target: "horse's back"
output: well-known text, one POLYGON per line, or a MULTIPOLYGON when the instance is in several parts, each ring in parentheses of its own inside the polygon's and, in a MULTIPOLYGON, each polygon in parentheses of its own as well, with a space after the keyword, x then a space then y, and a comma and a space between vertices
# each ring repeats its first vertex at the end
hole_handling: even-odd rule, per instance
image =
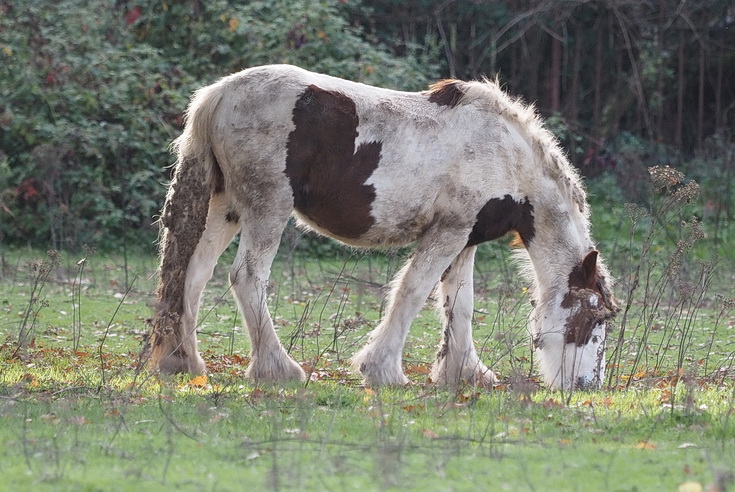
POLYGON ((473 108, 454 108, 432 102, 426 93, 409 93, 374 87, 308 71, 288 65, 272 65, 245 70, 219 81, 223 95, 215 119, 213 145, 227 182, 236 183, 233 189, 244 190, 237 198, 245 205, 252 206, 252 196, 270 196, 292 201, 298 217, 312 228, 350 244, 365 246, 390 246, 411 243, 439 220, 462 231, 471 228, 476 214, 485 202, 487 192, 482 190, 483 154, 480 150, 484 144, 478 137, 490 120, 477 118, 473 108))

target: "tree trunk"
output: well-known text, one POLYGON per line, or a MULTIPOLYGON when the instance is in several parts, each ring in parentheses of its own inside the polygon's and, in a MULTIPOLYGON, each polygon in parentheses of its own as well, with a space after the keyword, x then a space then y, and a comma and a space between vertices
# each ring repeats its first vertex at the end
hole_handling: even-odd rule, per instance
POLYGON ((567 118, 570 123, 576 125, 578 120, 580 92, 580 76, 582 59, 581 54, 582 40, 583 32, 580 24, 576 24, 574 32, 574 55, 572 69, 572 80, 570 89, 567 96, 568 104, 567 118))
POLYGON ((722 130, 724 125, 724 121, 722 103, 723 68, 725 54, 724 41, 719 50, 719 54, 717 62, 717 70, 715 94, 715 123, 716 131, 718 132, 722 130))
POLYGON ((700 149, 703 144, 705 129, 704 127, 705 123, 704 113, 705 109, 705 76, 707 56, 708 34, 708 28, 703 24, 704 33, 703 33, 699 42, 699 69, 698 92, 698 114, 697 137, 697 145, 700 149))
POLYGON ((678 80, 677 103, 677 114, 675 140, 675 144, 677 148, 681 149, 683 145, 683 127, 684 105, 684 98, 686 82, 685 77, 685 34, 683 29, 679 29, 679 35, 678 58, 678 80))
POLYGON ((594 106, 593 110, 594 126, 592 133, 597 141, 602 134, 601 129, 601 117, 602 111, 601 104, 602 96, 601 91, 603 60, 604 29, 600 25, 597 31, 597 37, 595 53, 594 97, 594 106))
POLYGON ((551 57, 550 80, 550 110, 553 114, 559 112, 560 108, 560 89, 562 48, 561 43, 557 36, 552 36, 551 41, 551 57))

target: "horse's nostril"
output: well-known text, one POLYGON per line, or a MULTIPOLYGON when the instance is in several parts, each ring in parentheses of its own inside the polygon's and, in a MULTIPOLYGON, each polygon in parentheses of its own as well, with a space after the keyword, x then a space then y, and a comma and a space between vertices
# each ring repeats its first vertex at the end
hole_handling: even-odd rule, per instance
POLYGON ((601 388, 601 382, 599 376, 595 375, 594 377, 581 376, 577 377, 576 382, 576 389, 583 390, 588 390, 593 391, 601 388))

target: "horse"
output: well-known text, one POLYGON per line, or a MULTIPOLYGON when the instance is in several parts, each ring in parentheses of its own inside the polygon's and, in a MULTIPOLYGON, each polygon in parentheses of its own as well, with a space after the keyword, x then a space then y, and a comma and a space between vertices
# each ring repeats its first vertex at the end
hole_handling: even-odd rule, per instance
POLYGON ((403 385, 409 382, 402 369, 402 354, 410 324, 434 290, 444 333, 429 375, 430 382, 444 387, 465 384, 494 385, 499 379, 478 357, 472 337, 474 255, 479 244, 515 233, 520 244, 521 269, 533 285, 529 330, 544 382, 553 389, 600 388, 605 370, 604 348, 608 323, 618 310, 611 291, 612 280, 591 238, 588 205, 581 179, 533 107, 507 95, 496 81, 441 80, 422 92, 405 92, 375 87, 285 65, 270 65, 243 69, 195 92, 187 109, 183 133, 171 144, 177 160, 160 218, 160 260, 156 307, 148 338, 149 367, 165 373, 205 374, 206 366, 198 351, 196 329, 201 296, 218 260, 236 234, 240 235, 239 247, 229 274, 231 287, 249 335, 251 351, 246 377, 261 382, 303 381, 307 375, 280 343, 265 301, 270 272, 286 224, 293 215, 298 225, 356 248, 392 248, 414 245, 413 253, 393 280, 384 316, 351 362, 368 386, 403 385))

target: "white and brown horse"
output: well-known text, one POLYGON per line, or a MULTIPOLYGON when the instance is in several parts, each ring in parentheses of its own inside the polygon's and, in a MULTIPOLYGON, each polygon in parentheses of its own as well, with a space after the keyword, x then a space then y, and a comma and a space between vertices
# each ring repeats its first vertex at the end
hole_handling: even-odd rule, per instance
POLYGON ((429 378, 437 384, 454 385, 464 381, 492 385, 496 376, 479 360, 472 339, 474 257, 477 245, 516 231, 527 253, 524 270, 535 283, 530 329, 545 383, 556 388, 598 387, 603 379, 606 323, 616 312, 606 271, 590 237, 586 197, 578 176, 550 133, 543 128, 533 109, 505 95, 495 82, 440 81, 425 92, 409 93, 372 87, 281 64, 248 69, 196 91, 188 109, 185 132, 173 143, 178 159, 160 221, 162 229, 158 304, 149 342, 152 366, 164 372, 205 373, 205 365, 197 349, 196 327, 201 295, 218 259, 235 235, 240 232, 239 248, 229 278, 252 343, 248 377, 260 381, 303 380, 305 373, 280 344, 265 302, 270 269, 284 228, 293 213, 302 226, 355 247, 384 248, 416 244, 412 257, 394 279, 387 312, 353 362, 369 385, 405 384, 401 355, 410 325, 435 286, 444 334, 429 378))

